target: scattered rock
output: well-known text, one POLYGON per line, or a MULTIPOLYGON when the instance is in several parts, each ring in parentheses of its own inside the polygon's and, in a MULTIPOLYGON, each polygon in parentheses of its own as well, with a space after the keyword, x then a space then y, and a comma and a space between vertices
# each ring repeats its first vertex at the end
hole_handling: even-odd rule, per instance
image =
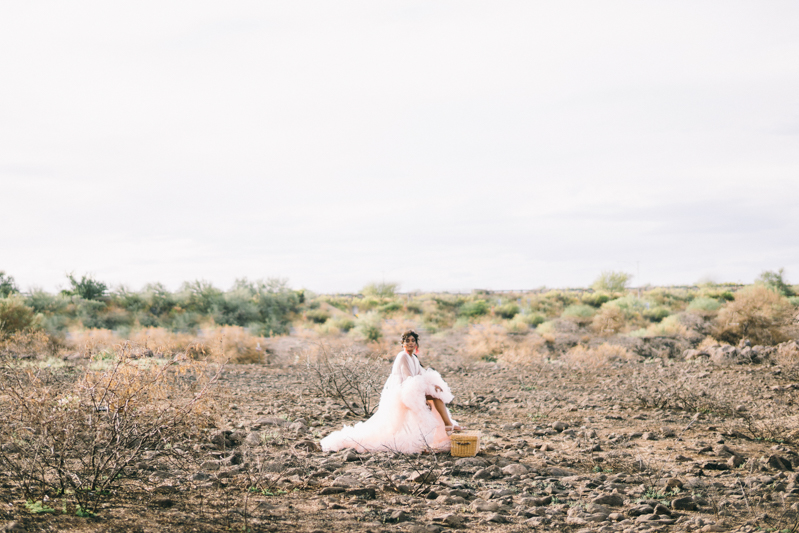
POLYGON ((316 452, 321 451, 321 446, 317 443, 311 440, 299 440, 294 446, 295 449, 300 449, 305 450, 311 452, 316 452))
POLYGON ((624 499, 620 494, 616 493, 611 493, 609 494, 603 494, 597 497, 592 500, 592 504, 601 505, 605 505, 615 507, 622 506, 624 503, 624 499))
POLYGON ((486 519, 487 522, 503 524, 508 522, 509 520, 504 516, 498 513, 495 513, 491 515, 486 519))
POLYGON ((389 520, 393 522, 403 522, 410 521, 413 519, 409 514, 402 510, 396 510, 390 515, 389 520))
POLYGON ((528 473, 528 469, 523 465, 518 463, 514 463, 506 466, 501 469, 502 473, 506 475, 520 475, 518 476, 524 475, 528 473))
POLYGON ((792 465, 790 461, 784 457, 777 455, 770 455, 767 461, 768 466, 774 469, 782 471, 793 471, 792 465))
POLYGON ((360 484, 358 480, 350 476, 340 476, 333 480, 332 486, 335 487, 352 488, 356 487, 360 484))

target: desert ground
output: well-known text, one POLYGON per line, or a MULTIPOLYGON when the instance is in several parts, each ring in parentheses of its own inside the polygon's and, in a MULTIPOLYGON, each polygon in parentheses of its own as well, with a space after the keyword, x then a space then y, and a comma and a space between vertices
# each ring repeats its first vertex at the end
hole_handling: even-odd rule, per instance
MULTIPOLYGON (((381 353, 331 346, 322 354, 309 339, 282 337, 268 347, 271 356, 264 364, 227 364, 209 390, 202 423, 186 433, 183 444, 142 450, 107 491, 83 498, 98 498, 93 512, 76 512, 70 493, 34 488, 35 502, 23 490, 24 476, 9 469, 22 451, 4 441, 0 515, 3 531, 155 532, 160 531, 370 531, 374 532, 505 531, 641 532, 646 531, 799 531, 799 464, 796 404, 799 394, 799 345, 795 340, 764 348, 744 341, 735 346, 707 342, 692 346, 670 338, 633 339, 624 347, 625 358, 606 354, 608 343, 582 358, 537 357, 522 361, 465 356, 463 339, 454 333, 430 337, 422 363, 438 370, 456 394, 450 410, 462 425, 481 432, 481 450, 476 457, 458 458, 446 453, 420 454, 321 452, 318 442, 326 434, 364 418, 364 407, 374 407, 374 390, 367 402, 323 392, 319 377, 342 366, 371 379, 378 391, 388 373, 396 346, 386 345, 381 353)), ((64 353, 51 372, 69 375, 69 368, 97 357, 83 353, 64 353)), ((559 336, 537 346, 537 354, 566 350, 558 346, 559 336)), ((133 350, 131 360, 158 358, 158 354, 133 350)))

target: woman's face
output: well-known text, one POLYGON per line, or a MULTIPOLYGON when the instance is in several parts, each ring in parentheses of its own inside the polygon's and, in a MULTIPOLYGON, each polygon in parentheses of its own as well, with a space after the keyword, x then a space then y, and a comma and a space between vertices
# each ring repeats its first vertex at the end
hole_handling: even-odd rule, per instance
POLYGON ((410 337, 403 342, 403 347, 408 354, 411 355, 414 353, 417 347, 417 343, 413 337, 410 337))

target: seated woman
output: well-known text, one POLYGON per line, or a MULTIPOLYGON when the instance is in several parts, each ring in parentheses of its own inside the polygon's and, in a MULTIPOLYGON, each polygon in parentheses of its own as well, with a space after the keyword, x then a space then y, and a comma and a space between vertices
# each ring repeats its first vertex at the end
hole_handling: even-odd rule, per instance
POLYGON ((423 369, 418 358, 418 334, 411 329, 402 334, 403 350, 396 356, 391 374, 385 383, 377 410, 369 420, 345 427, 320 440, 323 451, 334 451, 351 447, 359 451, 392 451, 406 453, 415 453, 427 450, 441 451, 450 450, 449 432, 461 429, 451 417, 445 404, 452 401, 453 396, 448 385, 444 382, 439 373, 431 369, 423 369))

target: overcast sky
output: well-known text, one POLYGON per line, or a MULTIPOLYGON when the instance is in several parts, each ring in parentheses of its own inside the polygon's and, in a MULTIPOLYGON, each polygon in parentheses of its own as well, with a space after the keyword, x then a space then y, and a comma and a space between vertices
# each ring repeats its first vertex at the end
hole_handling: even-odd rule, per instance
POLYGON ((0 265, 24 290, 38 285, 50 291, 65 286, 65 272, 91 273, 100 280, 139 289, 147 282, 162 282, 174 290, 184 281, 205 279, 225 290, 238 278, 288 278, 290 287, 323 292, 353 292, 374 281, 397 281, 404 290, 516 289, 587 286, 605 269, 636 274, 632 284, 688 284, 703 280, 750 282, 763 271, 784 267, 788 282, 799 283, 799 8, 797 2, 639 2, 302 1, 264 2, 32 2, 19 0, 0 3, 0 265))

